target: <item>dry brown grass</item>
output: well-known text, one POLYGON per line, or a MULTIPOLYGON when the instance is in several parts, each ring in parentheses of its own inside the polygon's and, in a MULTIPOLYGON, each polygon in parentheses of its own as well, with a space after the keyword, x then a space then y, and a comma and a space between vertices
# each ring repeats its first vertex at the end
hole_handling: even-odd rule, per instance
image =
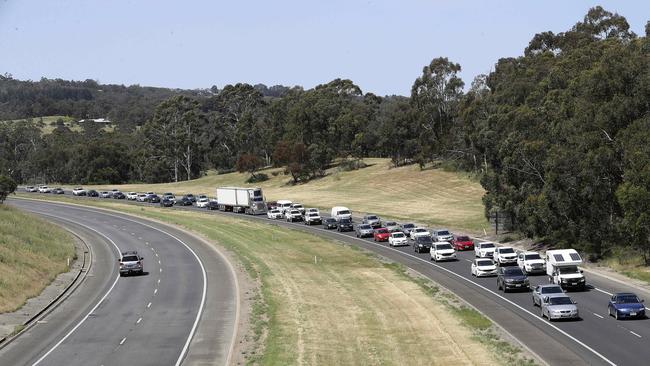
MULTIPOLYGON (((287 199, 310 206, 329 210, 332 206, 340 205, 348 207, 356 213, 374 213, 401 221, 415 221, 422 224, 439 226, 469 231, 474 233, 479 232, 488 227, 481 199, 484 193, 480 184, 463 174, 444 171, 440 169, 430 169, 422 171, 414 165, 397 168, 390 168, 390 161, 386 159, 364 159, 370 166, 356 171, 340 172, 335 168, 328 170, 328 175, 305 184, 293 185, 289 184, 290 178, 282 174, 273 177, 272 172, 281 172, 280 168, 264 171, 271 177, 268 181, 251 185, 245 184, 246 174, 235 173, 219 175, 212 173, 202 178, 186 182, 157 184, 130 184, 116 187, 124 191, 145 191, 204 194, 215 196, 216 186, 258 186, 263 188, 267 200, 287 199)), ((98 186, 94 188, 107 189, 116 188, 112 186, 98 186)))
POLYGON ((22 212, 16 209, 0 204, 0 313, 13 311, 21 307, 27 299, 38 295, 58 274, 68 270, 67 259, 74 257, 74 249, 73 240, 69 233, 36 217, 22 212))

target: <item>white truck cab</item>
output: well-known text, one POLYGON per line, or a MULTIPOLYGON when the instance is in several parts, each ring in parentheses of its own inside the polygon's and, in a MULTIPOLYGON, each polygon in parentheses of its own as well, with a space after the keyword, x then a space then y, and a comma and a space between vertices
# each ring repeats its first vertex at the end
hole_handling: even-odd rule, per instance
POLYGON ((352 220, 352 218, 351 211, 346 207, 340 206, 336 206, 331 209, 331 217, 335 218, 338 222, 341 219, 348 219, 352 220))
POLYGON ((545 255, 546 261, 546 270, 549 277, 549 282, 559 285, 565 289, 575 289, 584 290, 586 282, 581 270, 577 267, 583 262, 582 259, 576 250, 572 249, 561 249, 557 250, 548 250, 545 255))

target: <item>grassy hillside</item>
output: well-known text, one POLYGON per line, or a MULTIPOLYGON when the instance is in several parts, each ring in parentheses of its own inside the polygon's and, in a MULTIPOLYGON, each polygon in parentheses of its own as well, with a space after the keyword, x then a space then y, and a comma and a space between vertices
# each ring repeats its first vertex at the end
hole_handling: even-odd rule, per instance
POLYGON ((75 255, 73 240, 69 233, 54 225, 10 207, 0 204, 0 313, 17 310, 29 298, 38 295, 58 274, 68 270, 67 260, 75 255))
POLYGON ((249 338, 259 346, 245 355, 249 364, 296 365, 497 365, 528 365, 533 363, 519 349, 501 340, 493 330, 491 322, 474 310, 465 306, 453 295, 438 288, 428 280, 414 279, 399 265, 385 263, 370 254, 349 246, 306 233, 234 217, 207 215, 201 212, 173 210, 127 205, 118 201, 82 201, 60 196, 49 196, 49 200, 72 202, 113 209, 182 226, 226 248, 236 255, 252 278, 261 284, 260 292, 254 291, 246 295, 254 300, 249 338))
MULTIPOLYGON (((431 169, 422 171, 415 165, 391 169, 389 159, 364 159, 368 167, 354 171, 340 172, 335 168, 330 169, 326 177, 295 186, 290 184, 290 177, 282 174, 280 168, 264 171, 270 176, 268 181, 252 185, 245 184, 247 174, 233 173, 219 175, 212 173, 202 178, 185 182, 161 184, 131 184, 116 187, 124 191, 146 191, 203 194, 214 196, 217 186, 258 186, 263 188, 267 200, 287 199, 323 209, 328 209, 337 205, 347 206, 356 213, 377 213, 400 220, 409 220, 424 224, 478 232, 488 225, 483 214, 482 198, 484 191, 480 185, 465 175, 436 169, 431 169)), ((97 188, 116 188, 112 186, 102 186, 97 188)))

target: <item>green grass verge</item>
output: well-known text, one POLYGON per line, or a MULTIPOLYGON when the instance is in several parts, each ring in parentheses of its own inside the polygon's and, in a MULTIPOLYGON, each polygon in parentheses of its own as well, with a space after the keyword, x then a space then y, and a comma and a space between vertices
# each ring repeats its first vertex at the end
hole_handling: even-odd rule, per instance
POLYGON ((69 233, 62 229, 39 218, 0 203, 0 313, 15 311, 19 308, 30 298, 36 296, 55 279, 57 275, 68 270, 67 263, 68 258, 73 259, 75 254, 73 239, 69 233))
MULTIPOLYGON (((500 351, 482 339, 489 320, 467 307, 457 309, 455 296, 441 291, 427 279, 410 276, 400 264, 385 263, 372 254, 353 246, 338 244, 314 235, 238 218, 208 215, 198 212, 167 210, 151 207, 144 208, 111 201, 83 201, 62 197, 49 197, 50 200, 74 202, 112 209, 182 226, 220 244, 235 254, 249 274, 261 284, 260 292, 250 295, 253 301, 249 339, 259 346, 247 353, 247 363, 276 365, 297 364, 447 364, 454 363, 483 364, 503 364, 500 351), (416 342, 407 341, 417 334, 427 335, 416 342)), ((520 350, 513 346, 514 361, 521 364, 520 350)))

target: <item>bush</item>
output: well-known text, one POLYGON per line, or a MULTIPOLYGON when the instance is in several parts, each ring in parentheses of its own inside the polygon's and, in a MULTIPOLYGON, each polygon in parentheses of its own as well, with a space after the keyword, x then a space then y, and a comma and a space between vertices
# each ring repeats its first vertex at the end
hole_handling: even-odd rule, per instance
POLYGON ((17 187, 17 185, 15 181, 9 177, 0 175, 0 203, 3 203, 5 199, 6 199, 8 195, 14 193, 17 187))
POLYGON ((244 182, 249 183, 256 183, 266 181, 269 179, 268 175, 264 173, 258 173, 254 175, 252 175, 244 182))
POLYGON ((347 171, 351 171, 361 169, 367 167, 367 164, 361 160, 346 160, 348 159, 344 160, 339 164, 337 169, 342 172, 347 171))

